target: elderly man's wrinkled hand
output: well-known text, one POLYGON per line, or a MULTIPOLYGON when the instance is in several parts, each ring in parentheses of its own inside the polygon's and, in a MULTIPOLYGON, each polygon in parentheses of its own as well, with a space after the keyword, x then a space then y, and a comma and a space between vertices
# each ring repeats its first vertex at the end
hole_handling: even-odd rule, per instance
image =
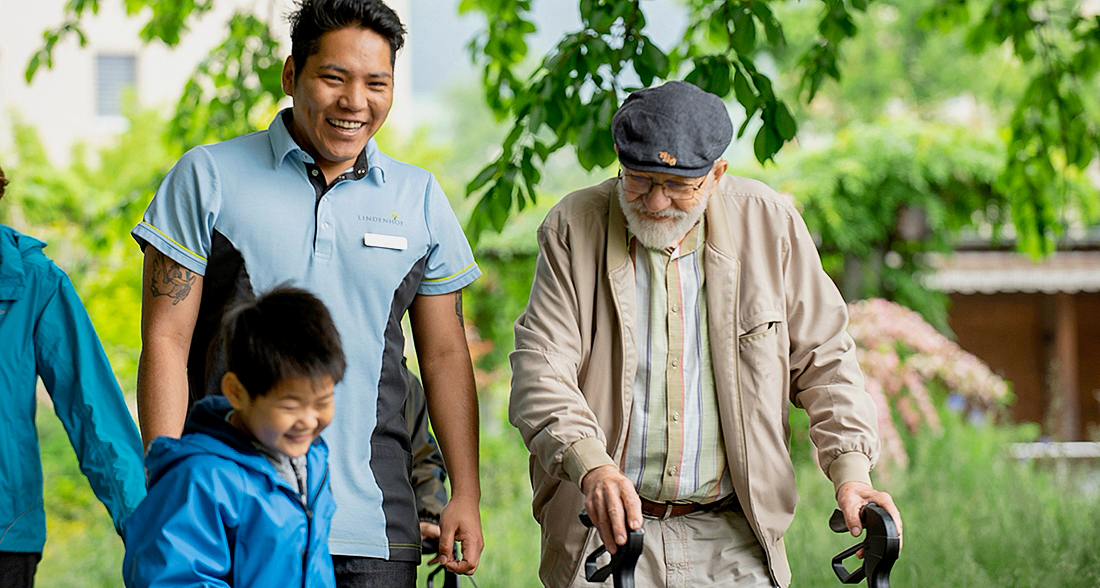
POLYGON ((615 554, 619 545, 625 545, 627 540, 627 524, 631 530, 640 530, 642 523, 641 502, 633 485, 620 471, 615 465, 604 465, 589 471, 582 480, 581 489, 585 496, 585 508, 608 552, 615 554))
MULTIPOLYGON (((860 516, 863 508, 866 504, 873 502, 887 511, 893 519, 897 529, 899 539, 903 544, 902 531, 902 518, 891 496, 885 492, 877 491, 870 485, 860 482, 847 482, 840 487, 837 493, 838 507, 844 515, 846 525, 853 536, 858 536, 862 533, 861 520, 860 516)), ((862 558, 862 550, 856 555, 862 558)))

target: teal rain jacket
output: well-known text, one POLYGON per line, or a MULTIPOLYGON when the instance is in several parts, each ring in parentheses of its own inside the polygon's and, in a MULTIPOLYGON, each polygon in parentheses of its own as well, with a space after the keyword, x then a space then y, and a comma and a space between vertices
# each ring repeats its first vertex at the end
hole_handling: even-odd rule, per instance
POLYGON ((35 421, 37 377, 41 378, 72 444, 82 470, 95 493, 109 511, 117 530, 145 496, 141 440, 115 377, 88 315, 67 276, 41 252, 45 244, 0 224, 0 552, 42 552, 46 535, 41 462, 35 421))

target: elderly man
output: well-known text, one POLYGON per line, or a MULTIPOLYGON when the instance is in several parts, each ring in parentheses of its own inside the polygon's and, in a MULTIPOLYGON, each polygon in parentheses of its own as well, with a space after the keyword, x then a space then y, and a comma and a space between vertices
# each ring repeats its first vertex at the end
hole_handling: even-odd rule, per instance
POLYGON ((836 498, 852 534, 859 535, 859 509, 873 500, 901 521, 889 495, 873 489, 868 475, 878 449, 875 406, 864 389, 852 339, 846 333, 845 303, 822 268, 816 248, 799 214, 787 200, 759 182, 725 175, 729 163, 719 158, 732 139, 732 125, 721 99, 684 82, 672 82, 630 95, 612 120, 613 135, 622 169, 616 178, 566 196, 548 215, 538 233, 540 253, 528 308, 517 321, 510 417, 530 449, 535 516, 542 526, 541 578, 547 587, 586 586, 579 562, 601 542, 612 552, 626 541, 626 528, 645 530, 645 549, 636 570, 639 586, 787 586, 792 580, 783 541, 798 499, 788 445, 790 404, 806 409, 822 469, 836 487, 836 498), (597 527, 588 532, 576 518, 584 507, 597 527))

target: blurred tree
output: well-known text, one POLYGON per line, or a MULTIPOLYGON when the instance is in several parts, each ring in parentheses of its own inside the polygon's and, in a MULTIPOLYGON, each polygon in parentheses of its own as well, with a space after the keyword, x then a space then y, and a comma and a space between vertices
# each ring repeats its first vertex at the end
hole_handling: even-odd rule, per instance
POLYGON ((854 123, 838 131, 825 148, 791 150, 773 167, 758 173, 767 183, 796 199, 812 233, 820 238, 819 248, 824 266, 849 301, 873 297, 889 298, 919 312, 939 329, 947 331, 946 297, 926 289, 922 281, 930 271, 926 253, 952 251, 959 229, 981 223, 997 226, 1005 222, 1008 214, 1005 199, 992 188, 1003 148, 990 136, 982 136, 968 129, 904 119, 881 120, 874 124, 854 123))
POLYGON ((62 169, 51 164, 34 129, 17 119, 13 122, 14 148, 3 164, 11 183, 0 207, 0 222, 48 243, 47 255, 68 274, 87 309, 125 392, 133 392, 140 344, 141 251, 128 236, 172 162, 182 154, 178 148, 165 140, 166 123, 156 111, 136 109, 130 99, 125 107, 131 130, 119 136, 115 144, 90 152, 85 145, 76 145, 70 166, 62 169))
MULTIPOLYGON (((760 162, 769 161, 798 130, 790 109, 760 65, 786 48, 785 24, 776 11, 788 3, 765 0, 684 0, 688 21, 681 44, 666 53, 645 34, 647 15, 642 0, 578 0, 581 28, 564 34, 530 75, 519 74, 528 58, 527 39, 537 29, 531 19, 532 0, 460 0, 459 10, 483 14, 487 26, 470 46, 474 60, 482 66, 486 101, 498 116, 513 122, 500 154, 467 185, 469 195, 481 194, 467 228, 472 239, 487 229, 502 230, 510 214, 534 201, 543 166, 551 154, 569 144, 586 170, 611 165, 615 158, 609 128, 616 106, 630 89, 666 79, 683 78, 723 97, 733 97, 746 111, 739 135, 758 119, 753 151, 760 162)), ((1028 82, 1022 95, 1016 96, 1004 162, 994 187, 1009 203, 1020 249, 1036 254, 1052 251, 1064 224, 1059 211, 1066 209, 1065 175, 1089 166, 1100 148, 1100 106, 1087 99, 1095 90, 1100 60, 1100 17, 1084 3, 1067 0, 935 0, 917 19, 921 26, 945 32, 965 28, 967 48, 976 53, 1005 46, 1026 69, 1028 82)), ((234 16, 224 44, 198 70, 184 95, 174 124, 176 136, 189 142, 219 138, 279 94, 270 25, 242 11, 234 16)), ((798 55, 799 96, 809 103, 830 77, 837 80, 848 65, 842 58, 842 46, 859 33, 859 20, 872 0, 818 0, 813 18, 813 41, 798 55)), ((141 38, 176 45, 192 20, 211 10, 214 0, 167 2, 124 0, 127 13, 148 19, 141 38)), ((70 0, 63 25, 46 32, 44 45, 27 66, 28 81, 41 65, 50 66, 54 46, 69 35, 84 39, 80 21, 88 11, 97 12, 101 0, 70 0)))

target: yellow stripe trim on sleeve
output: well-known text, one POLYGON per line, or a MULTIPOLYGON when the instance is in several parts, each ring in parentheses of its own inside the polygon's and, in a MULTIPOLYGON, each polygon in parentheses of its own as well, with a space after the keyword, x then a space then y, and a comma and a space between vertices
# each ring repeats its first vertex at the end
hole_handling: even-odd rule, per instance
POLYGON ((428 283, 436 283, 445 282, 456 278, 466 273, 473 268, 477 267, 477 263, 475 262, 462 269, 460 272, 444 278, 432 279, 425 279, 421 282, 428 283))
POLYGON ((204 263, 207 263, 207 258, 197 254, 175 240, 154 226, 144 221, 139 224, 149 228, 185 252, 204 263))

